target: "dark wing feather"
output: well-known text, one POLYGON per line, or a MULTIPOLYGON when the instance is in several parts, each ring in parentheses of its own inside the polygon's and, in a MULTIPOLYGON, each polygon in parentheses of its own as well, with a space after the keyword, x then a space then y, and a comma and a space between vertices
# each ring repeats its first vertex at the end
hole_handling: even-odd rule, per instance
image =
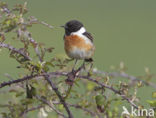
POLYGON ((93 42, 93 38, 91 34, 88 32, 84 32, 83 35, 84 35, 92 41, 90 42, 93 42))
POLYGON ((93 62, 93 59, 91 58, 87 59, 85 59, 85 62, 93 62))

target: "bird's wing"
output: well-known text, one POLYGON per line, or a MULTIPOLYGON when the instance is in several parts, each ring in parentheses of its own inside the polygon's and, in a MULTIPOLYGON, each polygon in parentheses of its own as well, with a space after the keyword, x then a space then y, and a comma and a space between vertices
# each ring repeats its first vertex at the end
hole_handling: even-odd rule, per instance
POLYGON ((92 41, 90 42, 93 42, 93 38, 91 34, 92 33, 86 32, 84 32, 83 35, 84 35, 92 41))

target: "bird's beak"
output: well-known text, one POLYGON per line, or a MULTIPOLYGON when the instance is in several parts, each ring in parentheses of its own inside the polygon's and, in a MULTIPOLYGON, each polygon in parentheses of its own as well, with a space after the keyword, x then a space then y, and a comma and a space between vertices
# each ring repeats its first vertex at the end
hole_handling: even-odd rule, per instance
POLYGON ((62 25, 59 27, 66 28, 64 27, 66 26, 62 25))

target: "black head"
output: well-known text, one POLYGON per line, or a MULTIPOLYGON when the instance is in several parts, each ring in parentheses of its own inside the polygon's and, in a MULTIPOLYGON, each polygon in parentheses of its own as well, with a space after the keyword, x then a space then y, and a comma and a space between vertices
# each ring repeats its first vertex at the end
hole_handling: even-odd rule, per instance
POLYGON ((72 20, 68 22, 64 25, 66 26, 62 26, 65 28, 65 34, 67 35, 69 35, 73 32, 75 32, 78 31, 82 26, 83 28, 83 24, 80 22, 76 20, 72 20))

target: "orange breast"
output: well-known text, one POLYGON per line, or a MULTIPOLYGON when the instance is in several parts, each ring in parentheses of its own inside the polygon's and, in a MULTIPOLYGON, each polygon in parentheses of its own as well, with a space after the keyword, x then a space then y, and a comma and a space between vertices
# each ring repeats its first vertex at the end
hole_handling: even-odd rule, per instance
POLYGON ((74 47, 85 50, 86 51, 88 51, 92 49, 93 47, 94 46, 88 43, 86 43, 84 39, 76 35, 72 35, 70 36, 65 36, 65 43, 64 41, 65 45, 64 43, 65 47, 65 50, 67 53, 73 49, 74 47))

